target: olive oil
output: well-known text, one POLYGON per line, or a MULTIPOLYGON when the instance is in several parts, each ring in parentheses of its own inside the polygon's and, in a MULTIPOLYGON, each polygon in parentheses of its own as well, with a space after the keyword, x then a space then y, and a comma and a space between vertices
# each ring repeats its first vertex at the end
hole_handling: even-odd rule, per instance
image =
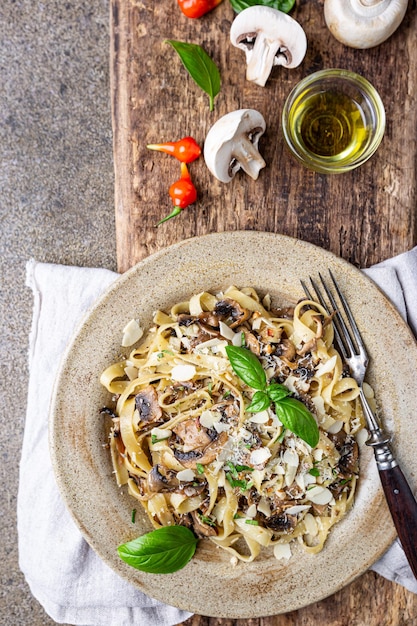
POLYGON ((289 122, 293 130, 293 136, 298 137, 299 148, 335 164, 352 160, 358 157, 364 150, 369 140, 370 130, 366 125, 365 116, 360 103, 342 91, 332 90, 319 92, 307 90, 300 94, 293 106, 289 122))
POLYGON ((353 72, 337 68, 321 70, 307 76, 292 89, 285 102, 282 112, 282 130, 288 149, 297 160, 307 167, 320 173, 337 174, 350 171, 364 163, 375 153, 383 137, 385 128, 385 110, 379 94, 367 79, 353 72))

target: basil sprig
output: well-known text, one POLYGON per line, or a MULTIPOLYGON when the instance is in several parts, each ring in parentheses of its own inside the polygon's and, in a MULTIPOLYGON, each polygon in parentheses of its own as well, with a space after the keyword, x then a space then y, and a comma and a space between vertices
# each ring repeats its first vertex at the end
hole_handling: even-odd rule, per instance
POLYGON ((238 13, 247 8, 251 6, 257 5, 261 5, 270 7, 281 11, 287 13, 292 9, 295 3, 295 0, 230 0, 231 5, 234 11, 238 13))
POLYGON ((117 548, 120 558, 129 565, 141 571, 156 574, 163 574, 172 573, 184 567, 191 559, 195 552, 198 541, 192 531, 183 526, 176 525, 158 528, 122 545, 117 548))
POLYGON ((284 385, 277 383, 268 384, 265 372, 260 362, 255 355, 246 348, 235 346, 226 346, 226 352, 233 370, 244 383, 256 390, 251 402, 246 408, 246 412, 259 412, 267 409, 274 402, 275 411, 283 426, 302 439, 312 447, 316 446, 319 440, 319 430, 315 419, 302 402, 293 397, 289 397, 290 392, 284 385))
POLYGON ((179 56, 184 66, 197 85, 209 96, 210 104, 210 112, 214 107, 214 98, 219 93, 221 84, 220 73, 217 66, 206 52, 200 45, 172 40, 167 40, 164 42, 171 45, 179 56))

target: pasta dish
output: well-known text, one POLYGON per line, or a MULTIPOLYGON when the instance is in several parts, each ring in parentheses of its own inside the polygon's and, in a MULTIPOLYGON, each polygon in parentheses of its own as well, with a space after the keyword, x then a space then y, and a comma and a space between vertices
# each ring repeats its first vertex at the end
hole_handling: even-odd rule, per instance
MULTIPOLYGON (((327 311, 311 300, 302 300, 292 307, 276 308, 268 294, 262 298, 253 288, 239 289, 233 286, 218 294, 203 292, 173 306, 169 312, 156 311, 151 329, 144 333, 136 319, 124 328, 122 344, 130 354, 111 365, 102 374, 100 380, 114 400, 104 411, 113 418, 109 441, 114 472, 119 486, 126 485, 130 494, 142 504, 153 526, 185 525, 199 537, 205 537, 231 554, 232 562, 253 561, 264 547, 271 546, 277 559, 290 559, 293 544, 301 544, 308 553, 317 553, 322 549, 330 528, 344 516, 353 502, 358 475, 359 447, 366 437, 357 383, 344 368, 341 358, 333 344, 333 325, 327 311), (318 433, 315 441, 303 434, 307 424, 318 433)), ((372 389, 365 384, 366 395, 372 396, 372 389)))

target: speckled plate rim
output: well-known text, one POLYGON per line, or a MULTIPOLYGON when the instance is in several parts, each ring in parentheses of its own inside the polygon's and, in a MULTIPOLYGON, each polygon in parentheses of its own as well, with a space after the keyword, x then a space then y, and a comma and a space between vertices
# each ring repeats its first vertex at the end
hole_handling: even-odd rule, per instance
POLYGON ((137 503, 115 484, 106 443, 106 427, 98 412, 108 399, 98 380, 100 372, 120 354, 121 330, 128 320, 139 316, 144 325, 150 325, 154 309, 164 308, 198 291, 225 288, 231 283, 241 287, 250 285, 283 301, 295 301, 303 295, 299 279, 314 276, 328 267, 335 273, 351 305, 365 338, 372 359, 368 378, 383 409, 384 422, 394 435, 394 447, 413 488, 417 488, 417 476, 412 470, 417 439, 413 423, 417 401, 413 375, 408 363, 417 360, 417 345, 411 332, 395 308, 372 281, 358 269, 331 253, 311 244, 282 235, 255 231, 228 231, 184 240, 146 258, 115 281, 87 314, 65 352, 52 395, 50 418, 50 447, 53 466, 62 497, 88 543, 114 571, 148 595, 161 601, 198 614, 227 618, 253 618, 293 611, 331 595, 368 569, 387 549, 395 537, 395 531, 381 489, 372 453, 367 447, 361 453, 361 478, 354 507, 342 521, 334 527, 323 551, 313 557, 298 549, 287 564, 277 561, 267 549, 256 562, 231 567, 229 557, 207 541, 201 541, 194 558, 183 570, 167 576, 145 574, 126 565, 117 557, 116 546, 152 528, 137 503), (138 509, 135 524, 130 520, 133 507, 138 509), (397 359, 398 353, 407 354, 406 363, 397 359))

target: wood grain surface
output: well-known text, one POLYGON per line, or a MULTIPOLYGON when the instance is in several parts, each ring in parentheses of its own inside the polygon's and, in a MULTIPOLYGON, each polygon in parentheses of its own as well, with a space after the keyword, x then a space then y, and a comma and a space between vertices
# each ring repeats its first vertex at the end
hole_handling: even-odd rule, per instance
MULTIPOLYGON (((291 15, 301 23, 307 35, 308 50, 301 67, 291 70, 276 66, 264 88, 245 81, 244 53, 229 44, 229 33, 234 14, 228 0, 199 20, 190 20, 181 14, 175 0, 110 0, 111 66, 111 90, 114 140, 115 197, 118 267, 121 273, 150 254, 183 239, 216 231, 255 230, 277 232, 308 241, 331 251, 358 266, 365 267, 410 249, 417 244, 416 207, 417 67, 417 10, 415 1, 410 2, 404 21, 398 31, 387 41, 372 50, 356 50, 345 47, 332 37, 324 22, 322 0, 298 0, 291 15), (280 118, 285 98, 298 81, 313 71, 331 67, 339 67, 358 72, 370 80, 380 93, 386 109, 387 123, 384 139, 376 154, 360 168, 343 175, 323 175, 305 169, 290 156, 284 144, 280 118), (224 114, 239 108, 255 108, 265 116, 267 130, 260 142, 260 150, 267 164, 256 182, 240 172, 230 184, 219 183, 209 172, 202 157, 188 167, 199 194, 198 202, 156 229, 155 223, 171 211, 172 205, 168 193, 169 185, 179 177, 179 163, 167 155, 149 151, 145 145, 192 135, 202 146, 210 126, 224 114), (165 42, 166 38, 201 44, 220 68, 222 87, 211 113, 207 97, 190 78, 173 49, 165 42)), ((195 616, 186 622, 186 626, 310 626, 321 624, 328 626, 401 626, 417 624, 417 597, 399 585, 390 582, 372 572, 367 572, 347 587, 317 604, 283 615, 240 620, 195 616)))

